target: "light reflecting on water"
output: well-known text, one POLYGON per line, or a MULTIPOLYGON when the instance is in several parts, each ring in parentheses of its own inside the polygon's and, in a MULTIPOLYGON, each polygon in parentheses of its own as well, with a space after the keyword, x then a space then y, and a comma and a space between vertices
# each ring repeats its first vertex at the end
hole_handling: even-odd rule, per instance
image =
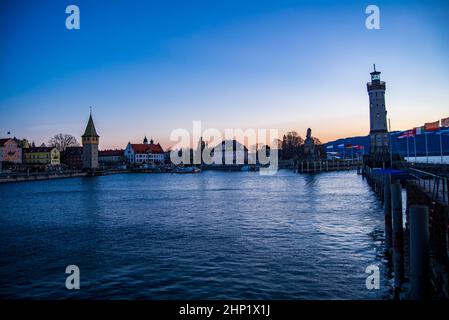
POLYGON ((3 203, 0 209, 0 295, 4 297, 63 298, 213 299, 380 299, 389 295, 381 254, 382 249, 383 209, 365 181, 354 172, 323 173, 316 175, 298 175, 284 170, 274 176, 261 176, 257 173, 230 173, 210 172, 194 175, 154 174, 133 174, 0 185, 3 203), (368 291, 365 286, 365 268, 371 264, 378 264, 382 271, 381 290, 368 291), (81 291, 65 290, 65 267, 70 264, 78 265, 81 271, 81 291))

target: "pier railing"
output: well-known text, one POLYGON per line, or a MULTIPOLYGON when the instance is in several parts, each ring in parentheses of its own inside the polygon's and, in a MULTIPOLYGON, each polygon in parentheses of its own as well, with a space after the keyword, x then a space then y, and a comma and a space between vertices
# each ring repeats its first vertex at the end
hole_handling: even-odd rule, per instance
POLYGON ((449 204, 449 178, 424 171, 412 168, 409 169, 409 174, 416 179, 412 181, 417 185, 424 191, 430 195, 435 200, 439 201, 443 203, 449 204))
POLYGON ((431 173, 439 174, 443 174, 445 175, 449 174, 449 164, 445 163, 432 163, 418 162, 414 162, 412 158, 410 161, 395 161, 395 166, 400 169, 415 169, 431 173))
POLYGON ((298 173, 310 173, 330 171, 353 170, 362 167, 362 161, 358 160, 339 160, 337 161, 299 161, 295 166, 298 173))

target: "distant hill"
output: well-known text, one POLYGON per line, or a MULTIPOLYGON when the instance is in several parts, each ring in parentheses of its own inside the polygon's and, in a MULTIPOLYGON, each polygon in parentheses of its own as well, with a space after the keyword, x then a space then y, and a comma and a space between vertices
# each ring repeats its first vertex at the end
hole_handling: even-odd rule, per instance
MULTIPOLYGON (((370 143, 369 136, 357 136, 355 137, 348 137, 325 143, 324 145, 327 151, 338 151, 343 149, 337 146, 343 144, 348 145, 363 145, 365 153, 369 153, 369 147, 370 143), (332 145, 333 149, 327 149, 327 147, 332 145)), ((436 134, 436 132, 427 132, 427 144, 429 156, 436 156, 440 155, 440 135, 436 134)), ((394 135, 397 131, 392 133, 392 145, 394 153, 399 152, 402 156, 407 156, 407 138, 400 139, 396 138, 400 135, 394 135)), ((425 134, 416 135, 416 148, 417 156, 426 156, 425 138, 425 134)), ((449 155, 449 135, 447 134, 442 136, 442 147, 444 155, 449 155)), ((408 138, 409 150, 409 154, 414 157, 415 151, 415 138, 408 138)), ((348 154, 348 149, 345 150, 346 154, 348 154)))

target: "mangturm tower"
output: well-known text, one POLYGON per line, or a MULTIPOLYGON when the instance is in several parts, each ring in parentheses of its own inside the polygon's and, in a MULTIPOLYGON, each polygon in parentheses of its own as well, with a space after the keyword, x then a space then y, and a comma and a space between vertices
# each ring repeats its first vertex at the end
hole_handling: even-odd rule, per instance
POLYGON ((370 73, 371 75, 371 82, 366 83, 369 96, 370 110, 370 157, 373 162, 373 165, 378 166, 385 165, 390 160, 389 149, 389 136, 387 124, 387 113, 385 103, 385 94, 386 86, 385 82, 379 80, 381 72, 376 70, 376 66, 374 64, 374 71, 370 73))
POLYGON ((99 136, 96 131, 94 123, 92 117, 92 112, 90 115, 84 134, 82 135, 83 155, 83 168, 92 170, 98 168, 98 154, 99 136))

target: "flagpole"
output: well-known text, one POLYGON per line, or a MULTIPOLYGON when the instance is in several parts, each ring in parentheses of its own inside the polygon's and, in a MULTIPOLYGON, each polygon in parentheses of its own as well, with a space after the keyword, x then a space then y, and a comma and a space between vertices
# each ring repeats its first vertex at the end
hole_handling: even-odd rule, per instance
POLYGON ((391 134, 391 125, 390 118, 388 118, 389 133, 388 136, 389 134, 390 151, 390 167, 392 170, 393 166, 393 158, 392 153, 393 155, 393 150, 391 134))
POLYGON ((425 136, 425 142, 426 158, 426 162, 428 165, 428 151, 427 136, 427 131, 424 132, 425 136))
POLYGON ((407 161, 411 160, 410 159, 409 150, 409 133, 407 133, 407 161))
POLYGON ((415 132, 414 141, 414 146, 415 160, 415 164, 417 161, 417 155, 416 140, 416 134, 415 132))
POLYGON ((351 155, 352 161, 351 159, 352 165, 354 161, 354 157, 353 154, 354 156, 353 147, 354 149, 353 139, 351 139, 352 144, 351 149, 351 155))

